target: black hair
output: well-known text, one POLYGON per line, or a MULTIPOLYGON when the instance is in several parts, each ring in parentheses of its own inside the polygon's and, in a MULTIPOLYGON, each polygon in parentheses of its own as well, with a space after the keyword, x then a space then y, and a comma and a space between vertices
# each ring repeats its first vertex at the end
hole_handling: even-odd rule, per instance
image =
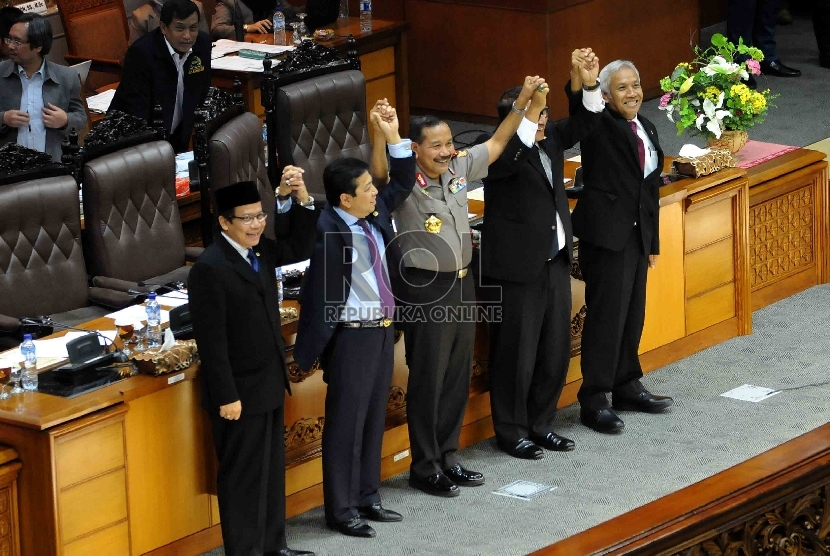
POLYGON ((160 21, 166 26, 170 26, 174 18, 184 20, 191 16, 193 13, 197 13, 197 22, 201 18, 197 5, 190 0, 167 0, 163 5, 160 12, 160 21))
POLYGON ((420 144, 424 140, 423 133, 424 128, 433 128, 445 123, 445 122, 436 116, 428 115, 423 116, 418 116, 410 118, 409 138, 412 142, 420 144))
POLYGON ((517 100, 522 90, 521 86, 506 90, 503 94, 496 105, 498 116, 500 122, 504 120, 509 115, 514 102, 517 100))
POLYGON ((28 23, 27 38, 31 49, 41 47, 40 56, 45 57, 51 50, 53 39, 53 32, 50 24, 45 18, 38 14, 30 13, 26 13, 19 17, 14 23, 28 23))
POLYGON ((7 37, 11 28, 23 14, 21 10, 12 6, 7 6, 0 9, 0 39, 7 37))
POLYGON ((340 194, 345 193, 351 196, 355 196, 357 186, 356 179, 369 170, 369 165, 362 160, 354 158, 340 158, 334 160, 325 167, 323 174, 323 182, 327 201, 330 205, 335 207, 340 206, 340 194))

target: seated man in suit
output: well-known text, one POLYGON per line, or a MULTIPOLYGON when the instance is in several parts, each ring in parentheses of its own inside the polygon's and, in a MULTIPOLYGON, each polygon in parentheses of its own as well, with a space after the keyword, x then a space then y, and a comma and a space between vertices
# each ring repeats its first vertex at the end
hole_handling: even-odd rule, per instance
POLYGON ((154 105, 158 103, 162 106, 164 127, 170 133, 169 140, 176 153, 187 151, 193 127, 195 110, 205 101, 210 85, 211 42, 208 35, 199 29, 200 16, 197 6, 190 0, 168 0, 161 9, 160 24, 156 30, 140 38, 127 50, 122 79, 111 103, 110 110, 120 110, 147 121, 151 118, 154 105))
POLYGON ((1 8, 0 9, 0 60, 4 60, 8 58, 8 45, 5 40, 12 26, 23 13, 20 9, 12 6, 6 6, 1 8))
POLYGON ((391 290, 390 273, 396 273, 401 259, 390 214, 408 197, 415 183, 415 163, 409 140, 400 140, 395 109, 384 107, 371 112, 373 127, 381 129, 392 156, 390 183, 377 193, 365 162, 352 158, 334 160, 325 169, 323 179, 328 202, 317 223, 317 241, 301 297, 302 306, 294 356, 301 369, 310 369, 319 356, 328 387, 325 405, 325 425, 322 442, 325 513, 328 526, 348 536, 373 537, 377 534, 362 518, 384 522, 402 521, 401 515, 382 506, 379 493, 381 453, 389 389, 392 377, 394 352, 394 329, 391 325, 395 304, 391 290))
POLYGON ((490 323, 490 390, 493 421, 498 447, 516 458, 542 459, 544 450, 567 451, 574 449, 574 442, 553 432, 553 423, 570 361, 570 321, 572 304, 569 272, 573 246, 569 205, 563 185, 564 150, 576 144, 598 125, 603 104, 597 81, 598 61, 590 49, 576 49, 572 55, 572 83, 585 88, 584 103, 574 116, 555 122, 548 122, 544 96, 535 93, 528 108, 515 105, 521 88, 508 90, 496 106, 502 121, 512 110, 527 109, 523 122, 497 162, 491 165, 485 183, 485 208, 481 247, 482 273, 491 291, 497 294, 502 317, 490 323))
POLYGON ((0 63, 0 144, 15 143, 36 150, 48 153, 58 163, 61 159, 61 144, 65 136, 73 129, 80 131, 85 126, 87 118, 80 92, 80 78, 74 69, 44 60, 51 48, 53 39, 52 28, 46 19, 36 14, 25 14, 14 23, 4 40, 8 47, 9 60, 0 63))
MULTIPOLYGON (((153 31, 159 27, 161 10, 166 0, 150 0, 148 3, 141 6, 132 12, 130 19, 130 35, 128 44, 131 45, 140 37, 153 31)), ((209 31, 207 20, 201 3, 197 0, 192 0, 198 9, 199 15, 199 30, 208 33, 209 31)))
MULTIPOLYGON (((598 76, 606 106, 597 129, 581 141, 584 189, 572 214, 574 235, 579 238, 579 262, 585 282, 586 316, 582 339, 581 368, 584 381, 578 393, 581 423, 600 433, 614 433, 622 431, 624 423, 611 408, 608 397, 611 393, 614 409, 657 413, 672 405, 672 398, 651 394, 639 381, 643 374, 638 354, 645 316, 646 286, 648 269, 656 265, 659 249, 659 191, 663 158, 655 126, 638 112, 642 104, 643 95, 638 71, 632 62, 618 59, 604 67, 598 76)), ((572 96, 571 112, 575 103, 581 92, 572 96)))
POLYGON ((262 237, 266 216, 261 203, 275 201, 261 198, 254 182, 237 183, 215 191, 215 204, 220 233, 194 264, 188 278, 189 301, 194 335, 200 354, 203 389, 202 404, 209 413, 218 460, 217 491, 225 555, 298 556, 312 553, 287 549, 285 534, 284 396, 290 385, 287 375, 276 282, 275 267, 305 259, 311 254, 318 211, 302 207, 309 198, 300 173, 289 166, 283 175, 278 192, 286 195, 293 190, 299 204, 290 200, 279 204, 275 219, 276 242, 262 237))
POLYGON ((295 7, 286 0, 276 0, 276 3, 271 0, 220 0, 216 3, 215 12, 212 19, 210 35, 213 40, 235 38, 235 23, 239 23, 244 33, 259 33, 264 34, 272 31, 272 20, 276 7, 281 8, 286 19, 294 19, 298 13, 303 11, 303 6, 295 7))

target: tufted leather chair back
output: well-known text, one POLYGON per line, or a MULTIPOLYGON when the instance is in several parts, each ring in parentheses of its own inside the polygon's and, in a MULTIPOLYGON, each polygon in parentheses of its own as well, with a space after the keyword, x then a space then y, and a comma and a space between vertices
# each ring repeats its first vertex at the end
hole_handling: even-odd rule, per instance
POLYGON ((91 276, 104 276, 135 282, 141 281, 170 272, 185 265, 185 244, 175 192, 175 153, 167 141, 154 141, 121 150, 87 162, 83 169, 83 192, 86 229, 85 245, 91 276))
POLYGON ((88 298, 87 278, 81 243, 79 202, 77 184, 71 176, 62 176, 16 183, 0 187, 0 313, 13 317, 30 317, 67 311, 86 306, 88 298))
POLYGON ((275 209, 274 190, 270 183, 264 157, 264 144, 262 136, 262 123, 256 115, 246 112, 234 118, 220 127, 209 140, 211 187, 213 191, 241 181, 252 181, 256 183, 263 202, 263 209, 268 215, 264 235, 275 240, 274 227, 274 213, 275 209))
POLYGON ((281 165, 295 165, 305 169, 304 179, 308 192, 322 200, 325 195, 322 178, 324 168, 331 160, 341 157, 354 157, 370 162, 371 146, 367 125, 365 80, 361 71, 350 70, 325 75, 284 86, 278 89, 276 97, 276 118, 278 122, 276 133, 276 146, 281 165))

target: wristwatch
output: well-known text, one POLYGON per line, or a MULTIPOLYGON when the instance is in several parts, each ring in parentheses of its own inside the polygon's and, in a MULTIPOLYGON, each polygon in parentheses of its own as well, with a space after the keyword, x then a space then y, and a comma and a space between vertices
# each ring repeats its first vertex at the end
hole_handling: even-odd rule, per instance
POLYGON ((519 109, 516 107, 516 103, 515 100, 512 104, 511 108, 511 112, 512 112, 521 116, 525 114, 527 109, 519 109))
POLYGON ((305 202, 301 202, 297 201, 298 205, 302 207, 310 207, 314 205, 314 198, 310 195, 309 195, 305 202))
POLYGON ((594 85, 589 87, 584 85, 584 83, 582 87, 584 91, 586 91, 590 92, 595 90, 600 87, 600 82, 597 80, 594 85))
POLYGON ((243 28, 244 32, 246 32, 247 34, 248 28, 248 24, 243 24, 243 28))

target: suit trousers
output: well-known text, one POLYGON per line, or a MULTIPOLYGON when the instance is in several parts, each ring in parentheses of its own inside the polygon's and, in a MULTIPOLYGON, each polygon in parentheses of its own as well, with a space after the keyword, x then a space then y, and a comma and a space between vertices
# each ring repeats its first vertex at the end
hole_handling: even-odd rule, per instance
POLYGON ((490 323, 490 393, 494 428, 498 442, 513 446, 519 439, 534 435, 542 436, 552 431, 558 401, 567 374, 570 357, 570 318, 572 305, 568 257, 563 252, 545 265, 539 276, 530 282, 524 283, 490 280, 488 284, 499 286, 501 294, 501 321, 490 323))
POLYGON ((326 521, 331 524, 344 522, 358 515, 357 507, 379 503, 381 453, 389 391, 393 370, 394 348, 394 331, 392 327, 380 328, 350 329, 340 327, 335 332, 327 347, 323 362, 324 378, 328 386, 325 403, 325 424, 322 441, 323 480, 326 521))
POLYGON ((246 414, 244 406, 240 419, 235 421, 219 417, 217 412, 211 416, 213 436, 219 462, 217 478, 217 492, 225 554, 229 556, 261 556, 268 552, 274 552, 286 547, 285 530, 285 472, 284 407, 280 407, 272 411, 260 414, 246 414))
POLYGON ((407 272, 407 283, 402 289, 403 299, 408 304, 404 326, 404 336, 409 374, 407 392, 407 418, 412 456, 410 473, 422 478, 447 470, 458 463, 456 456, 461 428, 468 401, 475 334, 475 322, 468 318, 458 318, 452 312, 467 304, 475 304, 475 294, 472 274, 460 279, 429 278, 421 274, 411 275, 407 272))
POLYGON ((779 6, 779 0, 728 0, 727 34, 730 41, 737 45, 740 37, 744 43, 758 48, 763 52, 765 62, 777 61, 775 32, 776 22, 776 16, 779 6))
POLYGON ((579 262, 585 282, 585 295, 587 311, 582 337, 581 364, 583 383, 577 395, 583 409, 597 410, 608 406, 607 393, 635 394, 641 390, 639 380, 643 375, 638 353, 645 317, 646 286, 648 267, 648 255, 644 253, 640 234, 635 230, 622 250, 614 251, 602 248, 583 241, 579 242, 579 262))

